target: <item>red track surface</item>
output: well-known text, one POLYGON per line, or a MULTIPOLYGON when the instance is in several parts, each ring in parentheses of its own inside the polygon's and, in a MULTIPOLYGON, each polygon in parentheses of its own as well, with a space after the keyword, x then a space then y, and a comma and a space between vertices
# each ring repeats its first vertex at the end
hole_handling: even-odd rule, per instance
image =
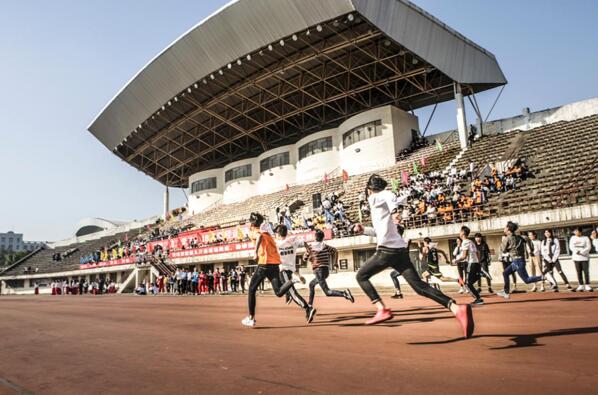
MULTIPOLYGON (((459 326, 450 313, 419 296, 409 295, 402 301, 387 300, 395 312, 394 320, 374 327, 362 326, 363 321, 372 315, 372 307, 362 295, 354 305, 336 298, 317 297, 318 314, 313 324, 306 328, 303 312, 272 297, 258 297, 257 328, 241 328, 240 321, 246 313, 246 299, 242 297, 184 297, 84 296, 0 297, 0 393, 79 394, 105 393, 142 394, 164 393, 245 394, 306 394, 310 393, 403 394, 593 394, 598 393, 598 294, 552 294, 514 295, 510 302, 488 296, 485 306, 475 307, 476 331, 474 339, 461 340, 459 326)), ((469 302, 470 298, 460 296, 460 301, 469 302)))

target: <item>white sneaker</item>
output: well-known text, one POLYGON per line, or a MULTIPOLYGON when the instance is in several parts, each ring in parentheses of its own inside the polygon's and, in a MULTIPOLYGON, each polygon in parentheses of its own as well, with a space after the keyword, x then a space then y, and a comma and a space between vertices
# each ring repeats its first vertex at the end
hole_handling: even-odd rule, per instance
POLYGON ((536 284, 534 284, 530 291, 531 292, 535 292, 537 291, 537 287, 536 284))
POLYGON ((460 287, 458 292, 459 294, 463 294, 464 292, 464 288, 462 287, 460 287))
POLYGON ((499 296, 500 296, 507 300, 510 299, 510 295, 504 291, 500 291, 495 294, 499 296))
POLYGON ((249 327, 255 327, 256 323, 256 320, 254 319, 252 319, 248 316, 241 321, 242 325, 249 327))
POLYGON ((584 291, 584 287, 583 285, 579 285, 576 289, 577 292, 581 292, 584 291))
POLYGON ((587 284, 585 286, 585 291, 592 292, 593 290, 591 286, 587 284))
POLYGON ((545 292, 545 288, 544 285, 542 285, 539 290, 539 292, 545 292))

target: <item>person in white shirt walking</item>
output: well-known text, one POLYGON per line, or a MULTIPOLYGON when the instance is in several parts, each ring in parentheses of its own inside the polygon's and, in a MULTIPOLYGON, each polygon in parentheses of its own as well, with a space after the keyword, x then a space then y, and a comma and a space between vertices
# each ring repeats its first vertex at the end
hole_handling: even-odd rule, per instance
POLYGON ((399 206, 403 205, 406 199, 400 201, 395 194, 386 189, 388 183, 378 175, 374 174, 369 179, 366 185, 366 191, 370 208, 373 228, 363 228, 364 233, 377 237, 377 246, 375 254, 365 262, 356 274, 356 278, 363 291, 377 307, 377 311, 374 317, 365 323, 369 325, 383 322, 394 318, 391 309, 387 308, 369 279, 388 268, 392 268, 398 271, 412 288, 420 295, 427 297, 444 306, 454 314, 462 329, 465 338, 470 338, 474 330, 474 321, 471 305, 459 305, 451 298, 440 291, 435 289, 421 279, 410 260, 406 242, 400 235, 397 228, 399 206))
POLYGON ((479 261, 479 255, 475 243, 469 239, 470 229, 466 226, 462 226, 460 232, 459 239, 462 241, 457 254, 453 262, 455 265, 461 262, 465 263, 464 282, 465 287, 474 298, 474 304, 481 305, 484 303, 475 285, 480 278, 480 271, 481 267, 479 261))
MULTIPOLYGON (((538 274, 542 273, 541 256, 541 242, 537 238, 537 234, 534 230, 527 233, 529 237, 528 249, 528 253, 530 258, 531 268, 531 275, 535 276, 538 274)), ((532 287, 531 292, 537 292, 537 285, 534 283, 532 287)), ((543 292, 544 290, 544 283, 542 283, 540 291, 543 292)))
POLYGON ((593 291, 590 285, 589 256, 592 244, 589 238, 583 235, 580 227, 576 227, 574 230, 574 234, 570 239, 569 244, 569 248, 571 252, 571 256, 576 268, 579 286, 576 290, 579 291, 593 291))
MULTIPOLYGON (((553 273, 555 267, 565 283, 568 289, 572 289, 567 278, 563 272, 559 261, 560 249, 559 241, 554 238, 552 230, 548 229, 544 231, 544 239, 541 243, 541 253, 544 266, 543 273, 552 285, 551 289, 556 292, 558 292, 558 286, 553 273)), ((542 282, 542 291, 544 290, 544 286, 542 282)))

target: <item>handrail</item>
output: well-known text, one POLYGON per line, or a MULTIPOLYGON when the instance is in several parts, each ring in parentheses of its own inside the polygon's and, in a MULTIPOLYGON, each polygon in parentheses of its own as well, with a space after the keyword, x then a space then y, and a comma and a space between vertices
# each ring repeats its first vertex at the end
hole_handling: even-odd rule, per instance
POLYGON ((1 271, 0 270, 0 275, 1 275, 6 272, 17 266, 37 253, 42 250, 46 248, 44 247, 38 247, 33 251, 20 259, 6 268, 1 271))

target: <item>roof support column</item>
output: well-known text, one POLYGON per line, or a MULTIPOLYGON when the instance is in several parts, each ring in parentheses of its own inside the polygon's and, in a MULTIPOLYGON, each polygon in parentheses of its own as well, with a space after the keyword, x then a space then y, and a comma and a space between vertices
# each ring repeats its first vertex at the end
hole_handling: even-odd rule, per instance
POLYGON ((457 109, 456 115, 457 117, 457 123, 460 143, 462 150, 468 146, 468 139, 467 124, 466 115, 462 91, 460 84, 454 82, 454 95, 456 103, 457 109))
POLYGON ((165 222, 168 218, 169 206, 169 189, 167 185, 166 187, 163 199, 163 216, 165 222))

